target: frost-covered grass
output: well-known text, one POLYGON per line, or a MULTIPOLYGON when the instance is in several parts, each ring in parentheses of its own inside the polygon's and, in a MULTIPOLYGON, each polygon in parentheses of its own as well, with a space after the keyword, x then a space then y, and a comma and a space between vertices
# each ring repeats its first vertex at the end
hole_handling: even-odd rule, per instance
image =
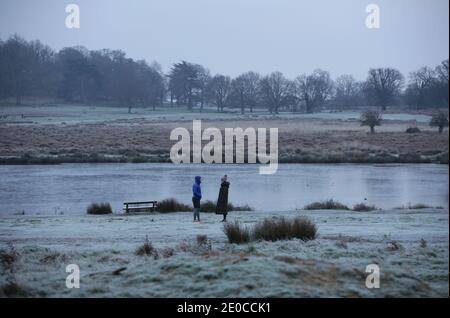
POLYGON ((317 239, 305 242, 298 239, 275 241, 257 241, 246 244, 230 244, 223 230, 221 218, 213 214, 203 214, 201 223, 193 223, 189 214, 177 213, 131 216, 123 215, 86 216, 13 216, 0 218, 0 250, 10 255, 12 247, 17 254, 12 272, 0 264, 0 295, 4 297, 13 296, 44 297, 314 297, 448 297, 449 213, 448 209, 422 209, 417 210, 378 210, 363 214, 340 210, 268 212, 264 211, 234 212, 229 215, 230 224, 236 221, 251 227, 261 220, 275 216, 291 218, 301 215, 310 218, 318 227, 317 239), (369 289, 365 288, 366 266, 375 263, 381 267, 381 289, 369 289), (81 289, 67 289, 65 285, 67 264, 77 264, 81 268, 81 289), (148 254, 136 255, 136 250, 148 241, 159 257, 148 254))

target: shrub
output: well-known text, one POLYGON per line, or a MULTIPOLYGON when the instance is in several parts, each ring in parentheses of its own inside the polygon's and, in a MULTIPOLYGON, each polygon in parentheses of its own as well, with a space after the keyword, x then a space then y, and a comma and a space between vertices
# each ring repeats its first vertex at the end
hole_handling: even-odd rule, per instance
POLYGON ((283 217, 275 219, 266 219, 256 224, 253 230, 253 238, 257 240, 273 241, 297 238, 305 241, 315 239, 317 231, 317 229, 314 223, 305 217, 298 217, 292 220, 288 220, 283 217))
POLYGON ((203 202, 202 202, 200 206, 200 211, 203 212, 215 212, 216 210, 216 203, 210 200, 208 200, 203 202))
POLYGON ((410 127, 406 129, 406 133, 410 133, 411 134, 415 133, 419 133, 422 131, 417 127, 410 127))
POLYGON ((112 213, 112 209, 110 204, 108 203, 93 203, 89 205, 87 209, 87 214, 98 215, 110 214, 112 213))
POLYGON ((247 243, 250 241, 251 237, 250 229, 246 226, 241 226, 241 224, 237 221, 233 222, 235 223, 225 223, 223 228, 224 232, 228 238, 229 243, 234 243, 238 244, 243 243, 247 243))
POLYGON ((350 210, 347 206, 339 202, 335 201, 332 199, 325 201, 316 202, 309 204, 304 207, 305 210, 350 210))
POLYGON ((176 212, 184 212, 191 211, 192 209, 189 205, 182 203, 178 202, 175 198, 169 198, 158 202, 156 209, 156 211, 161 213, 176 212))
POLYGON ((372 134, 373 133, 375 132, 375 126, 380 126, 382 121, 382 118, 381 113, 377 112, 379 111, 373 111, 369 110, 362 113, 360 119, 361 126, 369 126, 372 134))
POLYGON ((354 206, 352 210, 354 211, 361 212, 367 212, 376 210, 378 209, 374 206, 372 204, 371 206, 367 205, 364 203, 360 203, 355 205, 354 206))
POLYGON ((438 113, 433 114, 430 122, 430 126, 433 127, 438 127, 439 131, 439 133, 442 133, 445 127, 449 127, 449 118, 448 113, 442 111, 436 112, 438 113))

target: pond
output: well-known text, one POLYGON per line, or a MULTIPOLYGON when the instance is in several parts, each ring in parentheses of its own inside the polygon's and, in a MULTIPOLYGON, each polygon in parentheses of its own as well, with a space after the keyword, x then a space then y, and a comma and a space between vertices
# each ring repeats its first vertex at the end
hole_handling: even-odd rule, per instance
POLYGON ((115 212, 120 212, 124 201, 136 201, 159 200, 170 197, 174 197, 183 202, 191 204, 191 188, 194 176, 201 175, 203 179, 202 188, 204 200, 217 200, 220 176, 227 174, 231 183, 229 198, 235 204, 248 204, 257 210, 276 211, 296 209, 314 201, 323 200, 332 198, 350 206, 357 203, 363 202, 387 209, 404 205, 420 203, 447 208, 449 203, 449 165, 421 164, 380 165, 368 164, 281 164, 276 175, 259 175, 259 165, 193 165, 157 164, 153 163, 129 164, 67 164, 43 166, 0 166, 0 215, 11 215, 20 213, 49 215, 56 214, 84 214, 88 205, 93 202, 110 202, 115 212))

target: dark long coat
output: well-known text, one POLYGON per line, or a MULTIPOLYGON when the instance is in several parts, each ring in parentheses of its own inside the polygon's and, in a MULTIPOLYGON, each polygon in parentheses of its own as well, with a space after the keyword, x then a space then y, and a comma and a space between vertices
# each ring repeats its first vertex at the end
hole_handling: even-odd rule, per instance
POLYGON ((225 181, 221 183, 221 185, 217 202, 216 209, 216 214, 227 214, 228 212, 228 192, 230 184, 229 182, 225 181))

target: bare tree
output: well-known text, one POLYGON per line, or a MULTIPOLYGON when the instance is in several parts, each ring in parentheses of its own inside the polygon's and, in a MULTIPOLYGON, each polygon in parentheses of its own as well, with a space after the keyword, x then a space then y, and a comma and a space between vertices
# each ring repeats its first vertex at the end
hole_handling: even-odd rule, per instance
POLYGON ((296 82, 297 90, 299 99, 305 103, 306 107, 306 112, 311 113, 318 107, 322 106, 325 101, 329 98, 332 91, 332 82, 329 73, 325 71, 319 69, 314 71, 310 76, 302 75, 296 78, 296 82))
POLYGON ((376 69, 371 69, 365 85, 366 90, 370 97, 374 99, 374 101, 377 105, 381 106, 383 111, 386 110, 388 105, 399 95, 404 82, 403 76, 398 70, 390 68, 378 68, 376 69))
POLYGON ((281 72, 275 72, 267 76, 262 79, 260 85, 260 90, 263 101, 267 105, 270 112, 277 114, 280 108, 281 107, 286 104, 288 98, 293 90, 293 86, 292 82, 285 78, 281 72))
POLYGON ((231 94, 236 103, 240 108, 243 115, 246 107, 249 107, 251 113, 258 102, 258 92, 260 80, 260 74, 253 72, 248 72, 243 74, 232 80, 231 86, 232 90, 231 94))
POLYGON ((449 105, 449 60, 447 59, 442 62, 438 67, 437 65, 435 72, 436 72, 438 81, 437 84, 439 91, 440 98, 445 106, 448 107, 449 105))
POLYGON ((361 85, 356 81, 352 75, 341 75, 335 80, 334 87, 335 90, 334 101, 338 106, 343 107, 354 107, 361 103, 361 85))
POLYGON ((425 101, 426 93, 432 86, 436 79, 434 70, 428 67, 423 67, 417 71, 410 74, 410 81, 408 86, 408 90, 411 97, 417 109, 425 106, 425 101))
POLYGON ((438 66, 436 68, 436 72, 439 79, 440 80, 448 85, 449 83, 449 59, 442 61, 442 63, 438 66))
POLYGON ((208 94, 209 98, 217 107, 217 112, 223 112, 224 108, 227 104, 231 88, 231 80, 228 76, 220 75, 215 75, 209 83, 208 88, 208 94))

